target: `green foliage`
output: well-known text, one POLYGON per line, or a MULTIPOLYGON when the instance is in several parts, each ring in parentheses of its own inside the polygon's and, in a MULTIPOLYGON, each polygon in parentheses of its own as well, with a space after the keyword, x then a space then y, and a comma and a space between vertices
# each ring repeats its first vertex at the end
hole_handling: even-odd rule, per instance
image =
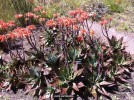
MULTIPOLYGON (((29 12, 33 12, 33 5, 35 5, 31 2, 27 0, 9 0, 10 3, 11 1, 11 7, 12 5, 14 9, 16 14, 25 14, 29 12)), ((18 19, 20 24, 20 25, 25 26, 26 26, 26 23, 28 25, 26 21, 25 22, 25 18, 18 19)), ((33 19, 32 18, 31 22, 35 21, 33 19)))
POLYGON ((44 4, 44 6, 47 12, 47 16, 48 18, 52 18, 53 14, 56 13, 60 13, 62 15, 66 15, 69 10, 78 9, 76 8, 81 8, 83 4, 84 5, 89 1, 87 0, 59 0, 58 2, 54 1, 53 0, 50 4, 48 3, 49 4, 44 4))
POLYGON ((11 2, 16 12, 16 13, 21 14, 27 13, 28 12, 32 12, 33 10, 33 6, 32 2, 25 0, 11 0, 11 2))
POLYGON ((123 6, 121 5, 123 4, 122 0, 120 0, 121 2, 120 3, 116 2, 118 0, 104 0, 104 3, 109 7, 112 12, 123 12, 124 10, 123 6))
POLYGON ((2 20, 7 21, 12 20, 15 13, 15 12, 12 5, 11 6, 11 2, 8 0, 0 0, 0 19, 4 19, 2 20))

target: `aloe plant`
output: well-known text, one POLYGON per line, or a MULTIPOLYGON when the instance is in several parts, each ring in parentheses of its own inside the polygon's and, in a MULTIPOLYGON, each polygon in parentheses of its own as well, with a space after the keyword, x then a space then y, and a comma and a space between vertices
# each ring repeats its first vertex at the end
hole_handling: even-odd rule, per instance
MULTIPOLYGON (((9 84, 7 86, 9 90, 17 90, 23 86, 27 93, 31 93, 36 96, 42 99, 47 99, 43 97, 51 98, 51 99, 56 97, 56 95, 71 95, 71 98, 77 99, 77 95, 84 99, 88 100, 89 97, 93 97, 97 100, 99 99, 99 95, 105 96, 109 99, 111 99, 109 90, 107 89, 112 88, 118 91, 118 85, 122 82, 127 83, 126 76, 130 78, 131 74, 130 72, 132 61, 130 55, 123 50, 125 49, 122 45, 123 38, 118 40, 113 36, 111 39, 109 36, 108 31, 110 27, 111 19, 103 19, 101 23, 102 31, 104 35, 108 41, 108 44, 100 42, 94 35, 96 33, 91 29, 96 17, 95 14, 89 17, 89 13, 86 12, 80 9, 76 9, 78 10, 71 11, 68 16, 64 17, 53 17, 53 19, 49 19, 41 26, 43 27, 44 39, 40 40, 42 42, 36 41, 35 35, 31 33, 34 31, 35 27, 29 27, 33 29, 29 33, 23 37, 20 38, 22 49, 23 47, 23 38, 27 41, 32 49, 28 51, 22 50, 23 53, 19 52, 18 49, 15 49, 17 53, 13 53, 10 49, 10 55, 13 61, 8 65, 11 66, 5 70, 8 71, 1 74, 7 74, 9 84), (93 22, 90 26, 88 23, 89 19, 93 22)), ((22 30, 29 30, 27 28, 22 30)), ((13 40, 15 41, 17 37, 13 40)), ((6 64, 4 62, 3 66, 6 64)), ((20 31, 17 33, 18 35, 20 31)))

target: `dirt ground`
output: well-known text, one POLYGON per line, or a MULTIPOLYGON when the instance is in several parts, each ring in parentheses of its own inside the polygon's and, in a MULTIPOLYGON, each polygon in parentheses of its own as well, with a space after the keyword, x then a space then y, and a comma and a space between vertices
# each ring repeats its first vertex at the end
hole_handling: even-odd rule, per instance
POLYGON ((19 90, 15 95, 12 91, 7 92, 5 91, 0 92, 0 100, 37 100, 37 99, 30 95, 25 95, 23 90, 19 90))
POLYGON ((112 23, 116 30, 121 32, 125 31, 127 34, 131 34, 132 33, 133 35, 134 31, 134 15, 133 17, 134 13, 134 0, 128 0, 128 5, 124 8, 124 12, 120 13, 112 13, 111 17, 113 17, 113 22, 112 23))

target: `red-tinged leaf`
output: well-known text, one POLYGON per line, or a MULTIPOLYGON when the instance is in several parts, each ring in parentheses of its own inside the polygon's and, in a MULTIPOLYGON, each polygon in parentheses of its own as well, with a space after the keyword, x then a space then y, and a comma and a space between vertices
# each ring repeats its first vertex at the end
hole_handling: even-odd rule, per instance
POLYGON ((46 69, 42 69, 44 75, 49 75, 51 70, 53 69, 49 68, 44 68, 46 69))
POLYGON ((115 75, 119 75, 123 73, 124 73, 125 69, 124 68, 120 68, 122 69, 118 69, 120 70, 116 72, 115 75))
MULTIPOLYGON (((1 86, 4 88, 9 86, 11 84, 8 82, 4 82, 0 84, 2 85, 1 86)), ((0 77, 0 79, 1 79, 1 78, 0 77)))
POLYGON ((73 87, 72 87, 75 91, 79 91, 79 89, 76 84, 77 83, 73 83, 73 87))
POLYGON ((114 84, 112 84, 107 87, 112 87, 116 85, 117 84, 112 83, 114 84))
POLYGON ((128 73, 130 73, 129 69, 125 68, 125 71, 128 73))
POLYGON ((80 69, 74 73, 74 78, 77 76, 81 75, 83 71, 83 67, 82 69, 80 69))
POLYGON ((78 64, 79 63, 75 62, 74 67, 74 71, 75 73, 78 69, 78 64))
POLYGON ((75 96, 75 93, 73 89, 71 92, 72 97, 74 94, 75 96))
POLYGON ((132 72, 134 71, 134 68, 132 67, 128 67, 129 71, 132 72))
POLYGON ((92 91, 91 89, 91 93, 95 99, 96 98, 97 98, 96 86, 93 86, 92 91))
POLYGON ((41 95, 44 91, 43 90, 39 90, 38 96, 39 95, 41 95))
POLYGON ((127 61, 125 62, 124 62, 120 65, 129 65, 133 63, 133 61, 127 61))
POLYGON ((32 86, 28 85, 25 89, 25 94, 27 95, 31 90, 32 86))
POLYGON ((81 82, 78 83, 78 88, 81 88, 86 86, 81 82))
POLYGON ((56 79, 52 82, 49 82, 50 85, 54 87, 57 87, 59 84, 60 80, 56 79))
POLYGON ((102 49, 103 51, 107 49, 107 47, 106 46, 102 46, 102 49))
POLYGON ((110 85, 114 83, 106 82, 108 81, 103 81, 99 83, 99 85, 104 86, 110 85))
POLYGON ((102 90, 105 95, 109 96, 109 94, 102 86, 102 90))
POLYGON ((110 48, 108 48, 106 53, 108 54, 112 54, 112 49, 110 48))
POLYGON ((57 94, 61 93, 61 89, 56 89, 55 92, 57 94))
POLYGON ((113 61, 114 60, 111 58, 106 61, 109 63, 113 61))
POLYGON ((107 66, 111 63, 106 62, 104 62, 104 66, 107 66))
POLYGON ((98 88, 97 91, 101 94, 105 96, 109 97, 109 95, 104 89, 102 90, 98 88))
POLYGON ((119 77, 120 80, 126 83, 128 83, 128 81, 122 77, 119 77))
POLYGON ((93 69, 93 66, 91 65, 90 64, 89 68, 88 68, 91 73, 92 73, 93 69))
POLYGON ((40 100, 54 100, 54 98, 52 98, 50 94, 45 94, 38 99, 40 100))
POLYGON ((10 91, 11 90, 11 86, 13 85, 9 85, 9 86, 6 90, 6 91, 10 91))
POLYGON ((85 60, 87 57, 87 53, 84 57, 85 60))
POLYGON ((62 96, 63 95, 67 93, 68 88, 62 88, 61 91, 62 96))
POLYGON ((33 96, 36 94, 36 90, 34 88, 31 93, 33 96))
POLYGON ((44 95, 39 97, 39 100, 45 100, 46 98, 46 94, 44 94, 44 95))

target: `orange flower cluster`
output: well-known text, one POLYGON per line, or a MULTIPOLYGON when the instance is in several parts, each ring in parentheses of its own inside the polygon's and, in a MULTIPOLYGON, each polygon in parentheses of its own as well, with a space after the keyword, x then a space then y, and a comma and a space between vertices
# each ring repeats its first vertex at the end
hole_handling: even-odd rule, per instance
POLYGON ((106 20, 101 21, 100 23, 102 26, 108 24, 108 21, 106 20))
POLYGON ((32 34, 32 29, 33 31, 36 27, 34 25, 30 25, 25 28, 17 27, 19 28, 17 28, 5 35, 0 35, 0 42, 3 42, 7 40, 7 39, 11 39, 22 38, 28 36, 32 34))
POLYGON ((79 26, 77 25, 73 25, 73 29, 74 31, 78 31, 79 30, 79 26))
MULTIPOLYGON (((84 35, 86 35, 87 31, 85 29, 81 29, 79 35, 77 36, 77 40, 78 42, 82 42, 84 39, 84 35)), ((90 31, 90 35, 91 37, 95 34, 94 30, 91 29, 90 31)))
POLYGON ((2 20, 0 20, 0 29, 4 30, 9 28, 10 27, 14 27, 15 26, 15 22, 13 21, 5 22, 2 20))
POLYGON ((80 9, 78 9, 76 10, 71 11, 70 10, 69 15, 77 19, 79 23, 80 22, 84 22, 84 20, 86 20, 90 18, 89 13, 87 13, 87 12, 80 9))
POLYGON ((6 40, 6 36, 4 35, 0 35, 0 42, 2 42, 6 40))
POLYGON ((75 16, 80 15, 85 12, 86 11, 84 11, 80 9, 75 9, 77 10, 73 10, 69 12, 69 16, 70 15, 74 17, 77 17, 75 16))
POLYGON ((6 23, 2 20, 0 20, 0 28, 3 29, 7 29, 8 27, 7 23, 6 23))
POLYGON ((23 17, 23 14, 17 14, 16 13, 15 18, 19 19, 23 17))
MULTIPOLYGON (((50 20, 47 21, 46 24, 47 27, 51 27, 52 28, 58 26, 62 27, 66 27, 67 28, 67 32, 68 30, 71 34, 72 29, 70 32, 70 28, 71 30, 72 28, 75 33, 77 30, 78 34, 76 38, 78 42, 82 42, 84 40, 84 36, 87 35, 87 31, 81 27, 80 23, 82 23, 85 21, 83 20, 88 20, 88 19, 91 15, 88 15, 90 14, 80 9, 76 9, 78 10, 74 10, 70 12, 69 11, 69 15, 72 17, 61 17, 57 16, 59 17, 54 17, 54 19, 50 20)), ((91 29, 89 35, 92 36, 96 33, 92 30, 91 29)), ((93 16, 95 19, 96 15, 95 13, 94 13, 92 13, 92 18, 93 16)))
POLYGON ((42 14, 45 15, 46 15, 46 11, 42 11, 42 14))
POLYGON ((84 39, 84 35, 86 35, 86 33, 87 33, 85 29, 81 29, 78 36, 77 35, 77 40, 78 42, 82 42, 84 39))
POLYGON ((17 14, 16 13, 15 18, 18 19, 24 18, 26 22, 29 21, 31 21, 31 19, 35 19, 37 21, 42 22, 40 23, 45 22, 45 17, 44 19, 45 16, 44 15, 46 15, 46 11, 44 11, 43 8, 43 6, 37 6, 34 10, 34 12, 28 12, 24 14, 17 14), (41 13, 38 13, 38 11, 40 11, 43 10, 41 13), (43 15, 44 17, 41 16, 43 15), (40 14, 41 14, 41 15, 40 16, 40 14))
POLYGON ((41 23, 46 21, 46 18, 39 18, 39 22, 41 22, 41 23))
POLYGON ((62 18, 57 18, 58 25, 63 26, 70 27, 72 25, 76 24, 77 22, 75 18, 64 17, 62 18))
POLYGON ((106 25, 113 20, 111 19, 113 18, 107 18, 109 19, 103 18, 102 18, 100 23, 102 26, 106 25))
POLYGON ((95 34, 94 30, 91 29, 90 32, 90 36, 93 36, 95 34))
POLYGON ((62 17, 60 18, 55 19, 57 20, 49 20, 46 22, 46 26, 50 27, 54 27, 58 25, 59 26, 63 27, 64 26, 68 28, 73 25, 76 25, 77 23, 77 22, 76 18, 62 17))
POLYGON ((38 19, 39 17, 39 16, 31 12, 29 12, 23 15, 24 14, 16 14, 15 17, 17 19, 19 19, 23 17, 26 18, 24 17, 29 18, 33 18, 38 19))
POLYGON ((56 18, 60 17, 60 14, 59 13, 55 13, 54 12, 53 17, 56 18))
POLYGON ((30 25, 26 27, 26 29, 31 30, 32 30, 36 29, 35 25, 30 25))
POLYGON ((35 13, 29 12, 25 14, 27 16, 25 17, 32 18, 37 15, 33 14, 35 13))
POLYGON ((89 16, 95 18, 97 16, 95 12, 91 12, 89 16))
POLYGON ((57 22, 53 20, 49 20, 46 22, 46 26, 51 27, 55 27, 57 24, 57 22))
POLYGON ((7 23, 8 27, 14 27, 15 26, 15 22, 14 21, 10 21, 7 23))
POLYGON ((86 30, 85 29, 81 29, 80 32, 80 33, 83 37, 86 33, 86 30))
POLYGON ((38 6, 34 8, 34 12, 37 13, 39 12, 39 14, 46 15, 47 13, 47 12, 43 10, 43 6, 39 5, 41 6, 38 6))
POLYGON ((36 6, 38 7, 34 8, 34 12, 37 12, 43 10, 43 6, 39 5, 41 6, 36 6))
MULTIPOLYGON (((24 18, 26 22, 33 18, 34 19, 40 22, 45 22, 46 19, 41 17, 41 16, 31 12, 29 12, 23 15, 24 14, 17 14, 16 13, 15 18, 20 19, 20 18, 24 18)), ((44 11, 41 13, 46 14, 46 12, 44 11)))
POLYGON ((82 35, 78 35, 77 37, 77 41, 80 42, 81 42, 85 39, 84 38, 82 35))
POLYGON ((33 3, 35 1, 33 0, 28 0, 28 1, 33 3))

